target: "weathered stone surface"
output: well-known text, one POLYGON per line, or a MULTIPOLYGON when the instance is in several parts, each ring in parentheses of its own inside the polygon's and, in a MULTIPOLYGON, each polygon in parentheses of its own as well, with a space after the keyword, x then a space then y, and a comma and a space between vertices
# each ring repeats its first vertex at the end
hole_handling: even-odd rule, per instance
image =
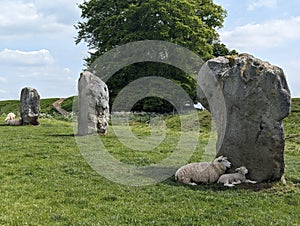
MULTIPOLYGON (((217 156, 223 155, 227 157, 232 164, 231 171, 240 166, 246 166, 249 170, 248 177, 253 180, 261 182, 266 181, 279 181, 284 172, 284 149, 285 141, 282 120, 289 115, 291 99, 289 89, 282 69, 260 60, 248 54, 242 54, 238 56, 219 57, 208 61, 205 65, 210 71, 208 76, 213 76, 224 97, 225 104, 216 111, 210 108, 216 108, 216 100, 221 98, 212 98, 209 103, 207 92, 205 97, 203 92, 199 92, 201 102, 206 108, 211 110, 213 117, 217 122, 218 137, 223 136, 224 139, 218 139, 217 148, 217 156)), ((208 81, 208 86, 213 83, 208 81)))
POLYGON ((87 71, 85 71, 80 74, 78 85, 79 96, 78 97, 79 104, 78 127, 78 135, 84 135, 96 133, 107 134, 108 130, 109 112, 109 94, 107 85, 98 77, 87 71))
POLYGON ((20 114, 23 121, 23 125, 39 125, 38 119, 40 114, 40 97, 36 89, 29 87, 24 87, 21 92, 20 103, 20 114))

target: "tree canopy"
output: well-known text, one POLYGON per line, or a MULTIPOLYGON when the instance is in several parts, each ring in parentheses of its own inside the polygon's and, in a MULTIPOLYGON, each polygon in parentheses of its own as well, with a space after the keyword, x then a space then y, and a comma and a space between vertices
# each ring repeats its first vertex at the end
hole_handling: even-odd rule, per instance
MULTIPOLYGON (((86 59, 88 67, 97 58, 106 52, 116 47, 130 42, 144 40, 159 40, 168 41, 185 47, 197 54, 204 60, 209 59, 217 55, 224 53, 228 50, 225 45, 219 42, 219 37, 217 30, 222 27, 227 12, 221 6, 214 4, 212 0, 126 0, 90 0, 78 5, 82 12, 82 20, 75 26, 78 31, 78 35, 75 40, 76 44, 85 41, 90 49, 97 50, 86 59)), ((112 101, 120 89, 138 77, 150 76, 154 74, 169 78, 178 82, 190 95, 195 101, 196 95, 196 82, 187 77, 184 72, 167 65, 145 62, 129 66, 120 71, 107 82, 110 90, 112 101)))

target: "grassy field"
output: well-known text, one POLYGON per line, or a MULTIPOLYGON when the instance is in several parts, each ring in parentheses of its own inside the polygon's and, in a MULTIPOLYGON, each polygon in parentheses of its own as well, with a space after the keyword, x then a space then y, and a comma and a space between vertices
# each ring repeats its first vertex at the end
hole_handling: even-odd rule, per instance
MULTIPOLYGON (((287 181, 286 185, 279 183, 254 185, 249 187, 239 186, 232 188, 225 188, 219 185, 186 186, 175 183, 173 177, 155 185, 131 187, 111 182, 98 174, 90 167, 82 156, 75 139, 71 122, 52 119, 40 119, 41 125, 37 127, 30 126, 24 127, 10 127, 0 124, 0 225, 167 225, 300 225, 300 134, 299 130, 300 116, 300 99, 294 99, 292 113, 284 122, 286 134, 286 149, 285 153, 286 167, 285 177, 287 181)), ((133 152, 120 143, 112 131, 106 136, 100 138, 108 148, 111 154, 121 161, 136 165, 145 165, 156 162, 169 155, 180 134, 179 129, 178 116, 164 116, 168 128, 166 139, 152 152, 133 152)), ((210 116, 206 111, 199 113, 201 124, 200 142, 191 160, 195 161, 200 159, 208 139, 208 134, 210 126, 210 116)), ((140 136, 149 136, 149 125, 134 119, 131 123, 133 133, 140 136)), ((0 108, 4 109, 3 105, 0 101, 0 108)), ((5 119, 1 116, 0 123, 5 119)), ((9 111, 13 108, 6 107, 9 111)))

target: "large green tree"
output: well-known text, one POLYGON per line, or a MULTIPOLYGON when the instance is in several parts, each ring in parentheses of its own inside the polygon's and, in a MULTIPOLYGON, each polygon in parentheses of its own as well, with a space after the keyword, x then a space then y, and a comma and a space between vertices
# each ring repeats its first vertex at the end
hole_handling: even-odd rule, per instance
MULTIPOLYGON (((94 60, 106 52, 120 45, 135 41, 146 40, 162 40, 171 42, 185 47, 199 55, 202 59, 206 60, 218 54, 220 48, 216 48, 216 43, 220 43, 217 29, 221 28, 227 12, 220 6, 214 4, 212 0, 121 0, 92 0, 83 2, 79 7, 82 11, 82 20, 75 26, 78 31, 78 35, 76 39, 77 44, 82 41, 85 41, 90 49, 96 50, 86 60, 87 66, 91 65, 94 60)), ((156 63, 145 62, 129 66, 120 71, 110 79, 107 83, 111 93, 111 100, 113 101, 119 90, 125 86, 130 82, 140 77, 155 75, 163 76, 176 81, 189 93, 192 99, 196 100, 196 82, 191 79, 183 72, 178 69, 167 65, 156 63)), ((142 104, 137 104, 139 110, 145 110, 142 104)), ((222 45, 222 52, 226 51, 226 47, 222 45)), ((152 98, 155 104, 160 102, 152 98)), ((149 99, 143 103, 149 103, 149 99)), ((160 101, 161 104, 167 104, 164 102, 160 101)), ((173 109, 169 106, 168 111, 173 109)), ((151 111, 147 105, 146 109, 151 111)))

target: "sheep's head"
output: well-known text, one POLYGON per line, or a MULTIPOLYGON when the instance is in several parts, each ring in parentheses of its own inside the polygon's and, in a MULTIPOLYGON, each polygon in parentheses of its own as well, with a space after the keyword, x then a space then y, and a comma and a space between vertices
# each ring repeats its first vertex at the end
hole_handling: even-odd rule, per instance
POLYGON ((230 168, 231 167, 231 163, 228 161, 227 157, 220 156, 218 157, 214 160, 214 163, 218 163, 223 164, 226 168, 230 168))
POLYGON ((248 173, 248 169, 246 167, 242 166, 238 168, 235 170, 235 171, 240 173, 244 175, 246 175, 248 173))

